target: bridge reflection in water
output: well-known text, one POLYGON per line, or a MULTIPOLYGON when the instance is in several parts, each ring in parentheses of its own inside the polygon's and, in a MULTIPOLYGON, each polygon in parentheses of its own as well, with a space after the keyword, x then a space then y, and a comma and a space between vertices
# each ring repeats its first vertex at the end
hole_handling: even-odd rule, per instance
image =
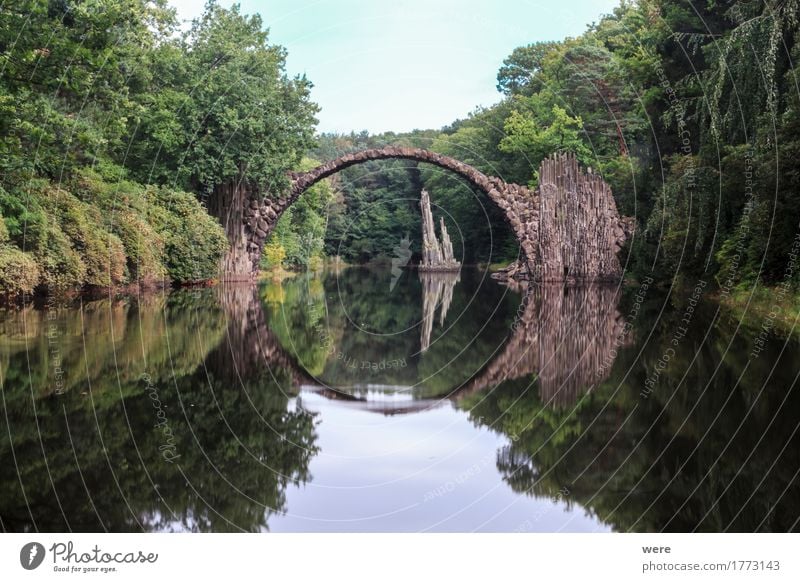
MULTIPOLYGON (((491 389, 504 382, 526 378, 538 386, 540 400, 548 406, 563 407, 570 405, 605 379, 612 368, 617 352, 628 340, 624 333, 624 322, 617 307, 619 299, 619 287, 604 285, 567 286, 560 284, 532 284, 513 282, 513 291, 524 296, 509 326, 506 337, 484 364, 467 379, 440 390, 435 396, 425 396, 424 378, 408 385, 372 383, 359 379, 348 385, 330 383, 310 373, 292 351, 298 349, 297 338, 291 339, 285 347, 271 329, 256 289, 251 286, 228 286, 222 298, 232 328, 229 339, 233 351, 239 355, 242 370, 248 370, 261 366, 289 371, 294 384, 343 402, 361 403, 371 411, 394 414, 425 410, 445 399, 456 401, 475 393, 491 389)), ((438 326, 446 337, 445 322, 453 300, 453 290, 460 280, 460 275, 451 273, 419 273, 422 291, 419 358, 431 348, 431 337, 438 314, 438 326)), ((332 333, 317 329, 317 341, 325 341, 332 333)), ((328 359, 336 352, 335 346, 329 346, 328 359)))
POLYGON ((536 375, 538 382, 540 399, 546 404, 557 407, 571 405, 582 395, 607 378, 613 365, 618 349, 627 341, 624 335, 624 322, 618 310, 619 292, 617 287, 604 285, 578 286, 565 286, 558 284, 519 286, 525 294, 521 311, 512 325, 512 332, 501 351, 487 366, 454 393, 457 397, 496 386, 503 382, 536 375))

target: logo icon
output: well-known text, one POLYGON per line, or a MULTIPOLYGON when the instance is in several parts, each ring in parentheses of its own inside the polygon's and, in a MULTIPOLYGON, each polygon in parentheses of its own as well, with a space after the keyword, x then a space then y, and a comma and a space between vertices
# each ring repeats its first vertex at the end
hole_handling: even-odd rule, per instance
POLYGON ((403 272, 402 268, 408 264, 412 256, 411 243, 408 233, 400 241, 399 245, 393 249, 394 253, 391 262, 391 273, 390 292, 393 290, 403 272))
POLYGON ((29 542, 23 546, 20 552, 20 562, 23 568, 27 570, 33 570, 40 566, 45 557, 45 549, 43 545, 37 542, 29 542))

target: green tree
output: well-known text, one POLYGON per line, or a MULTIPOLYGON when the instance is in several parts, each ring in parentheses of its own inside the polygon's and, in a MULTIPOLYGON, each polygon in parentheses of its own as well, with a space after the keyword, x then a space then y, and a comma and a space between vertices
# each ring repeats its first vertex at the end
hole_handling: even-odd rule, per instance
POLYGON ((237 5, 225 9, 212 0, 207 3, 205 11, 179 39, 165 43, 152 52, 153 86, 138 96, 143 113, 136 130, 136 153, 131 162, 139 176, 147 181, 168 181, 201 194, 212 194, 219 185, 246 183, 249 188, 261 189, 285 185, 285 171, 295 168, 311 141, 317 107, 309 101, 310 83, 303 77, 288 78, 284 70, 286 50, 270 43, 260 15, 243 15, 237 5))
POLYGON ((537 92, 542 88, 543 84, 540 78, 544 59, 547 54, 554 50, 558 43, 552 42, 538 42, 526 46, 515 48, 509 57, 505 58, 497 76, 497 89, 506 95, 521 94, 529 94, 537 92))
POLYGON ((500 142, 499 149, 506 152, 523 154, 530 160, 532 167, 537 167, 544 158, 553 153, 567 151, 575 153, 580 161, 585 164, 592 160, 592 152, 582 139, 583 121, 578 117, 571 117, 564 109, 557 105, 550 105, 546 99, 537 94, 520 102, 520 109, 514 110, 506 120, 504 126, 507 135, 500 142))

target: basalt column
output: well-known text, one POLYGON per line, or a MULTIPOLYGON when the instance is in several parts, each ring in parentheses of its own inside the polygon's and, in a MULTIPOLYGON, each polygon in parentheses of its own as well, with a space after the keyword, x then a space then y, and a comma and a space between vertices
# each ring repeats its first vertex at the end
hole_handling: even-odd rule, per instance
POLYGON ((217 187, 208 203, 208 213, 217 218, 223 227, 229 243, 229 250, 223 258, 220 267, 220 278, 224 281, 254 281, 258 275, 261 255, 266 238, 273 229, 280 215, 289 204, 285 195, 275 196, 260 193, 242 183, 230 182, 217 187))
POLYGON ((538 237, 539 249, 537 279, 546 282, 577 281, 618 281, 622 275, 622 269, 616 254, 627 239, 627 232, 632 226, 632 221, 620 217, 610 188, 599 175, 593 173, 590 167, 586 173, 581 171, 576 158, 568 154, 558 154, 542 161, 539 174, 539 199, 540 203, 538 237))
POLYGON ((218 219, 223 227, 229 244, 229 250, 223 258, 220 267, 223 281, 239 281, 252 280, 255 274, 250 256, 247 249, 248 239, 245 224, 245 211, 250 199, 249 193, 243 183, 229 182, 217 186, 208 203, 208 210, 210 214, 218 219))
POLYGON ((440 222, 442 237, 441 243, 437 238, 430 202, 429 195, 426 190, 422 190, 420 204, 422 216, 423 244, 422 261, 419 267, 419 271, 460 271, 461 263, 455 260, 451 241, 442 218, 440 222))

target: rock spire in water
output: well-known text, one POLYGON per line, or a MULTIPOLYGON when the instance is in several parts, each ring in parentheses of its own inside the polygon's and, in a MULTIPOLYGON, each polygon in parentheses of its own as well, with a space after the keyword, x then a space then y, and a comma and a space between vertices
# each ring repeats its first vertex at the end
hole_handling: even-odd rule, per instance
POLYGON ((423 240, 422 261, 419 267, 420 271, 460 271, 461 265, 454 257, 452 244, 443 220, 440 216, 440 227, 442 239, 440 243, 436 235, 433 217, 431 210, 429 194, 423 189, 421 195, 422 230, 423 240))

